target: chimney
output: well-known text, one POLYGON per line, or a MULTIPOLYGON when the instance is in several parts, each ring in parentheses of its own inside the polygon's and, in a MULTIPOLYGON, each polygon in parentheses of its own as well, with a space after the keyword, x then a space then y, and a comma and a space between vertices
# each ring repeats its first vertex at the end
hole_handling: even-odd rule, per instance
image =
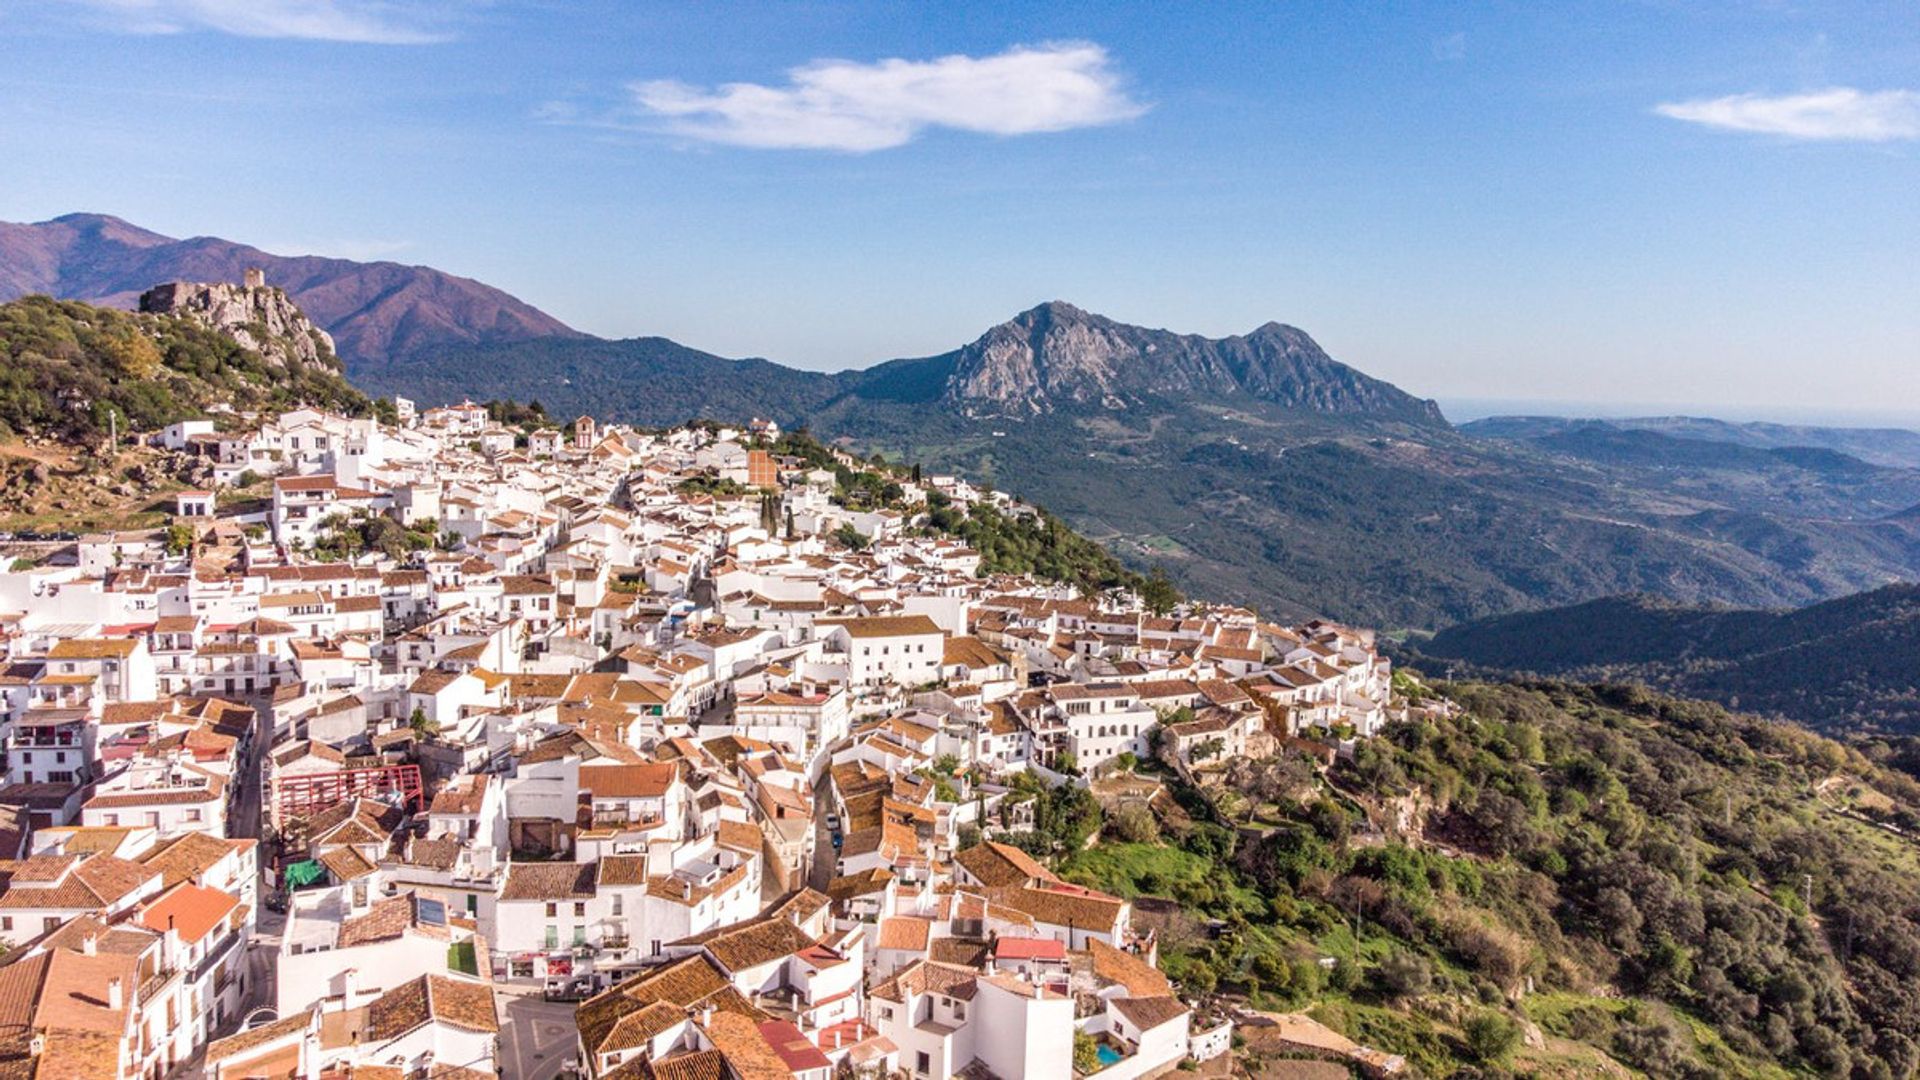
POLYGON ((107 988, 108 1000, 108 1007, 112 1010, 117 1011, 123 1008, 122 980, 116 976, 109 979, 107 988))
POLYGON ((97 942, 96 935, 90 932, 82 935, 80 952, 84 955, 89 956, 97 955, 97 942))

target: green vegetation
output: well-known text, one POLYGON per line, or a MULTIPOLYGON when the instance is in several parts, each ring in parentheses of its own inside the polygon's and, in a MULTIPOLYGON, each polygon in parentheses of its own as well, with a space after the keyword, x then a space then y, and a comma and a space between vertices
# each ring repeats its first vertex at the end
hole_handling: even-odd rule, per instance
MULTIPOLYGON (((1020 513, 1005 513, 983 502, 963 509, 940 491, 927 491, 924 505, 929 532, 962 540, 980 553, 982 573, 1028 574, 1049 581, 1069 583, 1089 595, 1116 589, 1137 590, 1151 609, 1164 612, 1182 600, 1163 571, 1145 577, 1130 570, 1107 549, 1081 535, 1046 511, 1031 507, 1020 513)), ((920 467, 896 465, 877 455, 857 467, 846 463, 804 429, 784 433, 769 446, 773 454, 798 459, 811 468, 828 470, 836 476, 835 503, 857 510, 908 509, 904 482, 916 482, 920 467)), ((848 525, 833 534, 842 546, 861 551, 869 543, 848 525)))
POLYGON ((1404 1054, 1425 1074, 1528 1072, 1553 1054, 1520 1044, 1524 1022, 1609 1055, 1651 1077, 1786 1076, 1906 1077, 1920 1066, 1920 999, 1907 990, 1920 975, 1920 854, 1913 841, 1859 818, 1871 806, 1885 821, 1920 804, 1920 785, 1853 750, 1799 729, 1637 689, 1545 683, 1456 685, 1425 693, 1453 700, 1461 711, 1395 725, 1321 780, 1301 783, 1284 764, 1235 782, 1264 788, 1253 823, 1230 828, 1214 794, 1175 785, 1182 817, 1161 816, 1162 842, 1128 842, 1121 812, 1104 821, 1105 842, 1084 850, 1059 843, 1036 845, 1066 879, 1128 896, 1172 901, 1143 907, 1161 934, 1162 966, 1191 993, 1226 992, 1271 1008, 1304 1008, 1362 1043, 1404 1054), (1409 835, 1369 830, 1409 806, 1420 807, 1409 835))
POLYGON ((210 405, 224 403, 243 410, 315 405, 360 415, 372 408, 370 401, 346 382, 330 355, 320 364, 274 365, 228 337, 185 318, 131 313, 35 296, 0 305, 0 435, 37 434, 79 441, 97 440, 117 424, 121 433, 156 430, 175 420, 203 416, 210 405))
POLYGON ((469 975, 478 975, 476 948, 472 941, 461 941, 448 945, 447 964, 448 970, 469 975))
POLYGON ((406 528, 389 516, 363 513, 354 515, 333 514, 321 522, 321 532, 310 547, 309 555, 323 561, 351 560, 369 552, 377 552, 391 559, 403 559, 409 552, 431 550, 441 543, 437 522, 427 520, 406 528))

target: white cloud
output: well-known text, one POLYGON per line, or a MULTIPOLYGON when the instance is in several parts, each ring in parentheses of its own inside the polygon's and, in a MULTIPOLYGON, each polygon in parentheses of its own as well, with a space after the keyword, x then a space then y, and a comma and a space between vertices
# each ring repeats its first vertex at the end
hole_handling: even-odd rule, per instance
POLYGON ((1920 93, 1908 90, 1865 92, 1853 88, 1837 87, 1798 94, 1773 96, 1746 94, 1657 105, 1654 111, 1663 116, 1725 130, 1779 135, 1794 139, 1879 142, 1920 138, 1920 93))
POLYGON ((177 33, 194 30, 209 30, 243 37, 303 39, 376 44, 422 44, 448 40, 449 35, 434 26, 435 4, 390 2, 386 0, 69 0, 94 11, 113 28, 132 33, 177 33))
POLYGON ((904 145, 930 126, 997 135, 1020 135, 1110 124, 1137 117, 1148 108, 1130 98, 1104 47, 1089 43, 1060 43, 1011 49, 985 58, 956 55, 925 61, 889 59, 870 64, 839 60, 817 61, 790 71, 787 86, 729 83, 709 90, 666 79, 631 84, 635 103, 649 115, 666 119, 667 131, 700 140, 747 147, 817 149, 864 152, 904 145))

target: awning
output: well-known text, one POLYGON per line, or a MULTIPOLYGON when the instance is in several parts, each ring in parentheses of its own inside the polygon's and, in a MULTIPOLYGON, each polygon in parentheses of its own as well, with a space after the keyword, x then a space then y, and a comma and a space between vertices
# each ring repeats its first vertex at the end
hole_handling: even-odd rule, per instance
POLYGON ((291 890, 315 884, 323 881, 326 875, 325 868, 316 861, 309 860, 289 864, 285 869, 286 886, 291 890))

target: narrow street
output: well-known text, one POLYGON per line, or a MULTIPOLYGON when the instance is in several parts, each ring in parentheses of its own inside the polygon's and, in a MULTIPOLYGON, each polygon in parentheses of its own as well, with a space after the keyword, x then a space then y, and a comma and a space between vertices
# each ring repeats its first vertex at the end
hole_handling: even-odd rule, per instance
POLYGON ((496 985, 499 1007, 501 1076, 516 1080, 555 1080, 577 1056, 578 1041, 574 1021, 575 1006, 569 1002, 547 1002, 538 991, 522 991, 496 985))

